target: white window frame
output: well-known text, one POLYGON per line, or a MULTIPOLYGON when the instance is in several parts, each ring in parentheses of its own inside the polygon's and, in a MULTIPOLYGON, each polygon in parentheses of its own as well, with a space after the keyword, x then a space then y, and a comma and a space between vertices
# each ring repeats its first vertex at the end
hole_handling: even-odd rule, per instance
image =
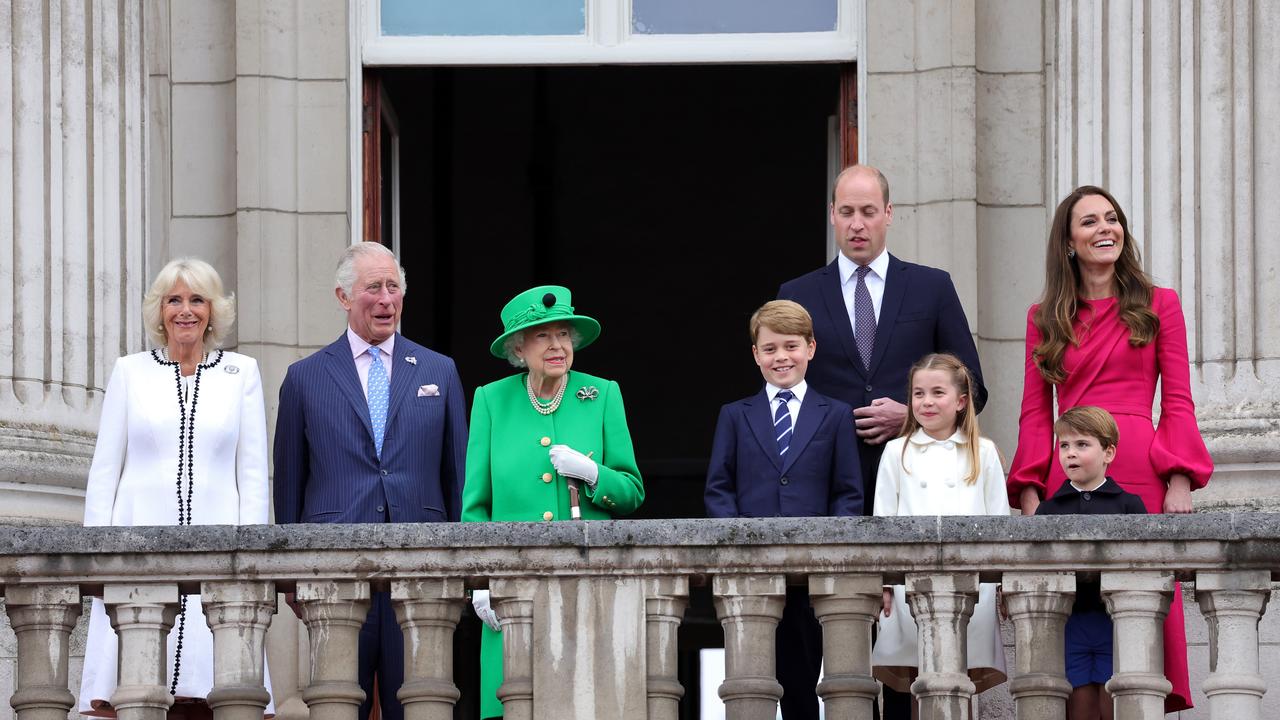
POLYGON ((807 62, 846 62, 858 59, 864 34, 865 0, 837 0, 837 28, 831 32, 686 34, 633 34, 631 30, 632 0, 586 0, 585 34, 577 35, 496 36, 390 36, 381 34, 381 0, 355 0, 360 4, 361 62, 367 66, 424 65, 528 65, 807 62))

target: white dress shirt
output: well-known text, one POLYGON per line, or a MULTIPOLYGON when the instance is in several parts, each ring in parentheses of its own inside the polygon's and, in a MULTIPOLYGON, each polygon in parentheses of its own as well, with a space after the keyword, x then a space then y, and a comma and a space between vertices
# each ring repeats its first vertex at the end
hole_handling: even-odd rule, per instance
MULTIPOLYGON (((804 395, 807 389, 806 381, 802 380, 789 389, 794 395, 793 399, 787 402, 788 408, 791 418, 793 431, 796 426, 804 395)), ((776 396, 783 389, 766 382, 766 393, 770 403, 770 411, 771 417, 775 417, 779 404, 783 401, 776 396)))
MULTIPOLYGON (((349 325, 347 335, 360 382, 367 401, 368 395, 368 376, 372 361, 372 357, 368 352, 371 345, 353 331, 349 325)), ((393 350, 395 334, 394 333, 378 345, 381 352, 380 359, 384 365, 388 381, 390 381, 393 367, 393 350)))
MULTIPOLYGON (((879 319, 889 263, 889 254, 886 247, 869 265, 870 269, 864 280, 871 298, 877 323, 879 319)), ((856 272, 858 265, 841 252, 838 256, 838 269, 840 274, 842 294, 851 324, 854 316, 855 291, 857 283, 856 272)))

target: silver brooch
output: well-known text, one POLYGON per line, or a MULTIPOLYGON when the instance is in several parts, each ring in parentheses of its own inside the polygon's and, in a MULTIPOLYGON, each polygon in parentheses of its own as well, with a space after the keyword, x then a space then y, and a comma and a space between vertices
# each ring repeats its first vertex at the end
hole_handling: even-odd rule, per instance
POLYGON ((594 386, 586 386, 579 389, 576 394, 577 398, 584 401, 597 399, 599 395, 598 389, 594 386))
POLYGON ((409 364, 416 366, 417 362, 415 356, 406 356, 405 359, 409 364))
POLYGON ((239 373, 239 366, 231 365, 224 366, 224 370, 227 374, 231 374, 233 375, 239 373))

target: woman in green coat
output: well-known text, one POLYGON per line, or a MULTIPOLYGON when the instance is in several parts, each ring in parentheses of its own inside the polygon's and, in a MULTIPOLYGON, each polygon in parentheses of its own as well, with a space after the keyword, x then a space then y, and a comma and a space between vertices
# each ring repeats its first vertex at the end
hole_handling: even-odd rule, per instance
MULTIPOLYGON (((472 410, 461 521, 543 521, 611 518, 632 513, 643 502, 644 488, 636 464, 621 395, 616 382, 572 370, 574 354, 598 338, 601 326, 592 318, 575 314, 568 288, 542 285, 517 295, 500 312, 504 331, 491 345, 491 353, 523 371, 477 389, 472 410)), ((481 653, 481 718, 502 717, 502 706, 496 694, 502 680, 502 641, 499 619, 490 605, 488 590, 473 592, 473 604, 484 625, 481 653)))

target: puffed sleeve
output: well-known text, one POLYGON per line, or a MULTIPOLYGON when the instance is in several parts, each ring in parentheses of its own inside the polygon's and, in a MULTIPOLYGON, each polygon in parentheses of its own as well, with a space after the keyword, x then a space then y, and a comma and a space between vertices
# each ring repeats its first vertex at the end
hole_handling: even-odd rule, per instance
POLYGON ((461 498, 462 505, 461 522, 484 522, 492 519, 492 506, 493 488, 491 466, 491 444, 492 425, 484 387, 479 387, 475 392, 469 429, 465 468, 465 480, 461 498))
POLYGON ((903 444, 907 442, 905 438, 897 438, 887 444, 882 454, 878 468, 873 508, 873 515, 878 516, 899 516, 900 486, 902 463, 903 444))
POLYGON ((644 501, 643 482, 636 462, 621 393, 617 383, 609 380, 601 399, 605 404, 603 436, 604 442, 603 457, 598 464, 599 472, 597 483, 594 488, 587 486, 584 491, 588 499, 615 516, 632 514, 644 501))
POLYGON ((270 493, 268 479, 266 425, 264 402, 260 373, 257 362, 247 356, 241 364, 244 376, 242 396, 240 400, 240 416, 239 433, 236 452, 236 479, 239 502, 239 524, 267 524, 269 520, 269 503, 270 493))
POLYGON ((1024 360, 1024 382, 1017 447, 1006 484, 1009 506, 1020 507, 1022 489, 1033 486, 1043 499, 1050 467, 1053 460, 1053 387, 1043 377, 1033 361, 1032 352, 1041 339, 1033 317, 1038 306, 1033 305, 1028 312, 1024 360))
POLYGON ((1004 474, 1000 459, 1000 454, 995 443, 983 437, 980 442, 979 458, 981 465, 977 482, 980 484, 984 500, 985 513, 991 515, 1010 515, 1010 507, 1007 501, 1007 492, 1004 474))
POLYGON ((1170 289, 1155 288, 1152 302, 1160 321, 1160 329, 1155 341, 1157 364, 1161 386, 1161 413, 1149 454, 1149 460, 1158 477, 1167 482, 1171 474, 1180 473, 1189 476, 1193 490, 1200 488, 1207 483, 1213 470, 1213 462, 1198 428, 1190 385, 1190 371, 1185 321, 1176 292, 1170 289))
POLYGON ((122 471, 127 449, 128 417, 128 384, 123 359, 116 362, 109 381, 103 403, 98 435, 86 485, 84 519, 84 526, 111 526, 114 502, 122 471))

